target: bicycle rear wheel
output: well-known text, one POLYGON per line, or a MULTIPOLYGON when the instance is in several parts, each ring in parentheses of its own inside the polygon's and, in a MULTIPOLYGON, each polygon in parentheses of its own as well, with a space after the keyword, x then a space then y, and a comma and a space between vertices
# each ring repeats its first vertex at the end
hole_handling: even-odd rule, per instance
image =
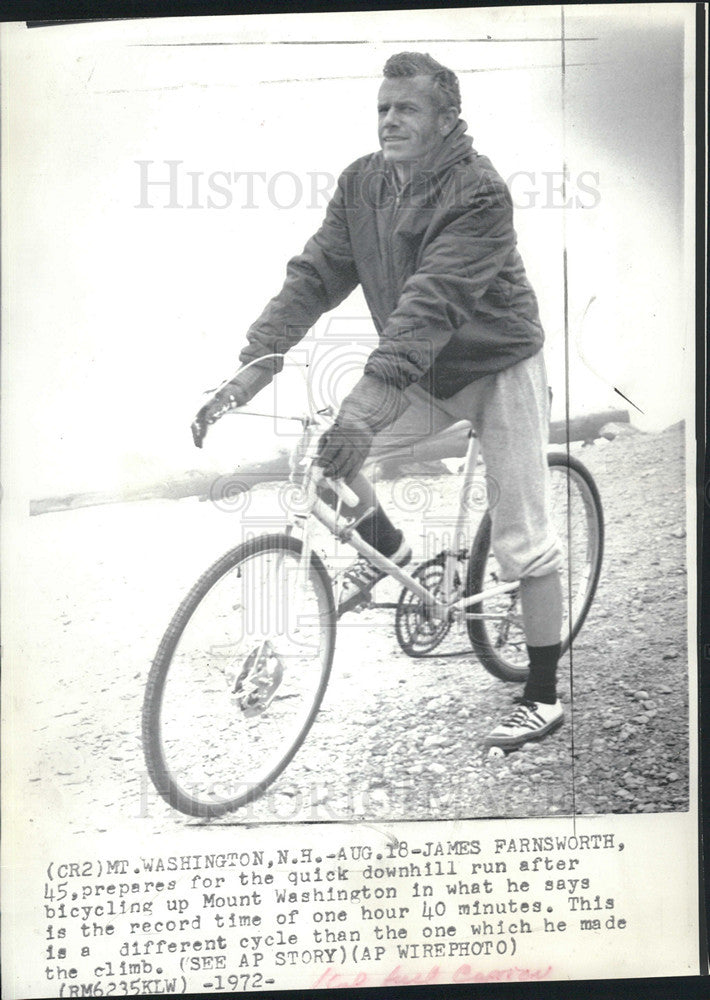
POLYGON ((334 653, 336 619, 330 579, 319 557, 312 552, 308 573, 301 563, 301 540, 277 533, 249 540, 226 554, 204 573, 179 606, 161 642, 148 677, 142 716, 144 754, 149 773, 158 792, 173 807, 192 816, 214 817, 241 807, 261 795, 293 758, 312 725, 325 692, 334 653))
MULTIPOLYGON (((604 535, 603 512, 598 490, 588 470, 575 458, 562 453, 548 454, 552 488, 552 517, 562 546, 563 560, 560 572, 563 594, 562 653, 566 651, 582 626, 591 605, 601 572, 604 535)), ((498 619, 467 619, 469 638, 483 666, 502 681, 524 682, 528 675, 528 659, 520 609, 518 589, 513 592, 488 598, 469 608, 469 614, 499 615, 498 619)), ((480 524, 472 546, 467 576, 466 595, 473 595, 500 581, 498 565, 490 549, 491 521, 487 511, 480 524)))

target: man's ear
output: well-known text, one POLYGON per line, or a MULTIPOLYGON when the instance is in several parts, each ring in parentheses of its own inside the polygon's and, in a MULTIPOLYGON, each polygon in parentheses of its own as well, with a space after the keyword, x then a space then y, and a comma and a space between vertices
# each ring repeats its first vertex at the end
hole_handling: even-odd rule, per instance
POLYGON ((441 111, 439 115, 439 127, 442 137, 448 136, 455 126, 458 120, 458 113, 455 107, 452 106, 441 111))

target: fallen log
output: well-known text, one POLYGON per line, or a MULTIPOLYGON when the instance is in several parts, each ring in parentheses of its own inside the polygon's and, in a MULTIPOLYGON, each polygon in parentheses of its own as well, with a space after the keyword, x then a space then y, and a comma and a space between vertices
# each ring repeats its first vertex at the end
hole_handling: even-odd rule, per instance
MULTIPOLYGON (((224 473, 210 473, 191 471, 181 477, 116 492, 75 493, 59 497, 49 497, 30 501, 30 514, 35 515, 76 509, 89 506, 157 499, 180 499, 190 497, 209 498, 214 495, 215 486, 227 478, 224 473)), ((464 456, 468 445, 468 424, 460 421, 433 441, 425 440, 381 464, 379 477, 387 479, 396 475, 401 465, 464 456)), ((573 418, 568 422, 555 420, 550 427, 550 444, 559 444, 578 441, 592 441, 599 437, 600 430, 608 423, 629 423, 629 412, 624 410, 609 410, 573 418)), ((289 474, 289 460, 286 452, 282 452, 272 459, 239 467, 228 475, 231 493, 249 489, 258 484, 285 480, 289 474)))
POLYGON ((555 421, 550 424, 550 444, 563 444, 580 441, 591 442, 599 437, 601 429, 608 423, 629 423, 629 412, 625 410, 610 410, 599 413, 587 414, 573 418, 568 421, 555 421))
MULTIPOLYGON (((207 473, 192 470, 181 477, 118 491, 69 494, 61 497, 49 497, 30 501, 30 515, 70 510, 90 506, 159 499, 181 499, 189 497, 209 498, 220 484, 224 484, 225 475, 219 472, 207 473)), ((287 453, 280 453, 275 458, 262 462, 254 463, 237 470, 229 476, 233 492, 238 484, 243 484, 243 489, 248 489, 260 483, 284 481, 289 475, 289 461, 287 453)))

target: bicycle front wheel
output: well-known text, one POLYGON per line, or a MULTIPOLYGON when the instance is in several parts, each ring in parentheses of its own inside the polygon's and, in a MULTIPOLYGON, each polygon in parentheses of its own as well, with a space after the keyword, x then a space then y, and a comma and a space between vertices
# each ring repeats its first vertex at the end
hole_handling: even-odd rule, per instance
POLYGON ((336 618, 330 579, 319 557, 312 552, 309 569, 302 565, 300 540, 278 533, 249 540, 223 556, 197 582, 178 608, 161 642, 149 674, 143 708, 143 744, 148 771, 158 792, 173 807, 192 816, 214 817, 239 808, 261 795, 293 758, 312 725, 325 692, 334 653, 336 618))
MULTIPOLYGON (((563 596, 562 653, 566 651, 584 623, 596 590, 602 565, 604 533, 602 505, 596 484, 585 466, 574 457, 561 453, 550 453, 548 457, 552 489, 552 517, 561 545, 563 558, 560 572, 563 596)), ((469 608, 469 613, 493 617, 467 619, 469 638, 483 666, 502 681, 524 682, 528 675, 528 659, 520 607, 519 595, 517 591, 488 598, 469 608)), ((472 546, 467 576, 466 595, 473 595, 500 581, 498 565, 490 549, 491 521, 487 511, 480 524, 472 546)))

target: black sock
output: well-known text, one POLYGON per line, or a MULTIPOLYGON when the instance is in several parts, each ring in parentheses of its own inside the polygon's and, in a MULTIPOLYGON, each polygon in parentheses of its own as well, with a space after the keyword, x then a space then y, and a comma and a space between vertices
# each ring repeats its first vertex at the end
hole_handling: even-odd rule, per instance
POLYGON ((398 549, 403 539, 403 533, 394 526, 380 504, 378 503, 373 514, 360 523, 356 529, 361 538, 389 559, 398 549))
POLYGON ((529 677, 524 689, 523 697, 528 700, 548 704, 553 704, 557 701, 556 686, 556 671, 561 649, 561 642, 546 646, 527 646, 530 663, 529 677))
MULTIPOLYGON (((391 557, 398 549, 403 539, 403 532, 395 527, 382 507, 378 502, 373 513, 362 521, 356 530, 362 539, 387 558, 391 557)), ((331 508, 335 509, 338 503, 338 496, 328 487, 319 486, 319 495, 331 508)), ((346 512, 350 515, 355 514, 357 508, 350 509, 347 505, 343 505, 346 512)))

